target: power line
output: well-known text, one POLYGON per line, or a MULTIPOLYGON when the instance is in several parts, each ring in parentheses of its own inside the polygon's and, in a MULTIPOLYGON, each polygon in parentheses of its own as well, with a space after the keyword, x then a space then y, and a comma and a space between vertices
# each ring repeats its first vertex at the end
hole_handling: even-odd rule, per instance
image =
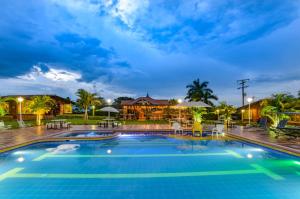
POLYGON ((240 79, 242 80, 237 80, 238 86, 240 86, 236 89, 241 89, 242 91, 242 106, 246 105, 245 104, 245 96, 246 98, 245 88, 247 88, 250 86, 248 85, 247 84, 250 79, 240 79))

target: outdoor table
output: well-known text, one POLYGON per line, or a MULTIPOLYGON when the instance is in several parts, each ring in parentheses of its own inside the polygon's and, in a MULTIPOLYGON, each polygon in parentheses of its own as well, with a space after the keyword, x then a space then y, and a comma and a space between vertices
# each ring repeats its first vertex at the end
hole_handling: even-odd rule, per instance
POLYGON ((52 122, 59 125, 59 128, 63 128, 63 125, 66 120, 67 119, 54 119, 56 120, 51 120, 51 122, 52 122))
POLYGON ((113 128, 113 122, 116 120, 113 118, 107 118, 103 119, 104 123, 105 121, 106 127, 109 127, 110 122, 111 123, 113 128))

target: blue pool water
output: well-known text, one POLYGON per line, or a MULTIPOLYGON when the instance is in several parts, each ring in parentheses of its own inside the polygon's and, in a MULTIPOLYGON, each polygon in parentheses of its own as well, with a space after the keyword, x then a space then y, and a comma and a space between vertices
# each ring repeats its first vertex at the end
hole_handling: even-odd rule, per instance
POLYGON ((300 199, 300 162, 298 158, 261 147, 236 141, 224 140, 191 141, 157 136, 121 136, 110 140, 96 141, 50 142, 31 145, 6 153, 0 154, 0 199, 79 199, 126 198, 159 199, 170 198, 174 199, 185 198, 198 198, 209 199, 213 198, 232 199, 300 199))

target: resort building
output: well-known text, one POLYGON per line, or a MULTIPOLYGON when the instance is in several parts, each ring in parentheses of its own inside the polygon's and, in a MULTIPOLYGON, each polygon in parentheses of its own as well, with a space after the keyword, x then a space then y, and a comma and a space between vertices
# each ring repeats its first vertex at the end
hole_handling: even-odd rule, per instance
MULTIPOLYGON (((250 104, 250 113, 251 117, 250 118, 251 120, 256 122, 257 121, 262 117, 261 115, 261 111, 263 107, 262 102, 267 99, 261 99, 250 104)), ((300 112, 287 112, 284 114, 289 115, 290 119, 289 120, 289 124, 293 125, 300 126, 300 112)), ((241 114, 241 118, 244 120, 248 120, 249 118, 249 104, 246 105, 241 107, 240 107, 237 109, 240 114, 241 114)))
MULTIPOLYGON (((21 103, 16 100, 12 100, 8 101, 9 106, 8 113, 10 115, 15 119, 19 119, 20 109, 20 105, 21 107, 22 115, 22 119, 25 120, 35 119, 35 116, 31 111, 29 108, 27 108, 29 101, 33 98, 31 97, 40 96, 46 96, 44 95, 10 95, 8 96, 3 96, 6 97, 14 98, 16 99, 20 97, 25 100, 21 102, 21 103)), ((69 99, 54 95, 46 95, 50 97, 54 100, 55 104, 52 109, 46 116, 50 118, 57 115, 69 114, 72 113, 72 107, 71 100, 69 99)))
POLYGON ((122 116, 124 120, 160 120, 168 118, 169 114, 170 106, 170 102, 169 100, 157 99, 153 99, 148 95, 145 97, 140 97, 136 99, 132 100, 125 100, 121 102, 122 110, 122 116))
MULTIPOLYGON (((262 107, 261 102, 265 99, 262 99, 251 103, 250 106, 250 113, 251 117, 250 118, 252 121, 258 121, 261 116, 260 113, 262 109, 262 107)), ((240 114, 241 112, 241 115, 242 119, 247 120, 249 119, 249 105, 248 103, 247 105, 240 107, 237 109, 240 114)))

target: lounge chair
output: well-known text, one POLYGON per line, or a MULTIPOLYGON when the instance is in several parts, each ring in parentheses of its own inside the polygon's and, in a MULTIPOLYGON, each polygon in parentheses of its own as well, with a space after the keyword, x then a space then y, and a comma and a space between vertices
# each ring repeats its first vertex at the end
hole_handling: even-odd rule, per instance
POLYGON ((183 133, 184 132, 182 127, 181 126, 178 122, 174 122, 172 125, 172 130, 173 128, 175 135, 178 131, 179 132, 183 133))
POLYGON ((297 126, 293 127, 286 127, 286 126, 288 122, 288 120, 281 120, 278 124, 276 128, 280 130, 295 131, 293 130, 298 131, 300 131, 300 127, 295 127, 297 126))
POLYGON ((6 130, 11 128, 11 125, 5 125, 4 121, 0 121, 0 130, 6 130))
POLYGON ((218 136, 218 134, 220 134, 224 133, 224 125, 222 124, 217 124, 216 127, 215 126, 212 130, 211 136, 212 135, 213 137, 214 133, 218 136))
POLYGON ((286 126, 288 122, 288 120, 286 119, 282 120, 278 123, 278 124, 276 128, 277 131, 275 131, 279 134, 281 134, 294 137, 299 137, 300 135, 300 127, 286 127, 286 126))

